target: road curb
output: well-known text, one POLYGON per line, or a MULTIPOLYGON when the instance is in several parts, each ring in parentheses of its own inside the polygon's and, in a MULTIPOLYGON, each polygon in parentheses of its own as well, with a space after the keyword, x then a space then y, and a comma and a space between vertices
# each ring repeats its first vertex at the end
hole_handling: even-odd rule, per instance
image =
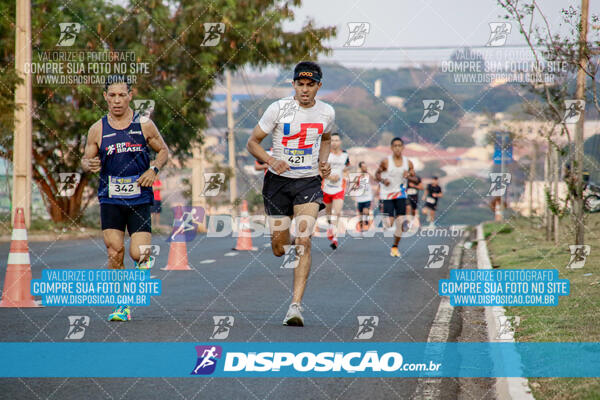
MULTIPOLYGON (((437 312, 428 335, 427 342, 438 343, 443 343, 448 341, 450 330, 450 324, 454 311, 454 307, 450 305, 449 297, 442 296, 437 312)), ((440 399, 442 378, 437 378, 423 377, 418 379, 415 394, 412 398, 414 400, 431 400, 440 399)), ((463 236, 458 243, 454 246, 449 266, 460 266, 464 247, 466 231, 463 231, 463 236)), ((443 357, 443 354, 426 354, 427 358, 439 359, 443 357)))
MULTIPOLYGON (((519 378, 512 378, 498 377, 495 384, 496 394, 496 398, 500 400, 535 400, 530 390, 527 378, 517 377, 519 378)), ((499 339, 498 334, 500 331, 499 320, 505 316, 505 308, 501 306, 484 306, 489 342, 514 342, 514 338, 510 339, 499 339)), ((477 225, 477 265, 479 269, 492 269, 486 242, 483 233, 483 224, 477 225)), ((507 333, 513 333, 509 336, 514 336, 514 330, 508 321, 502 328, 502 332, 507 333)))

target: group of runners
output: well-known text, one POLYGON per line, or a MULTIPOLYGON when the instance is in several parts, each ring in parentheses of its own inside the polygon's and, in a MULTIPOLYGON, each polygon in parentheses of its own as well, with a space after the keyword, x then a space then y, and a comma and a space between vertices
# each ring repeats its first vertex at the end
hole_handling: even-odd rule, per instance
MULTIPOLYGON (((328 224, 327 235, 332 249, 338 249, 338 226, 349 185, 362 184, 364 189, 354 198, 360 217, 358 228, 361 232, 369 228, 375 192, 379 197, 379 212, 388 216, 386 227, 395 231, 390 253, 391 257, 401 257, 398 247, 404 226, 397 222, 407 215, 417 216, 420 190, 424 192, 424 211, 433 225, 438 200, 443 194, 435 176, 425 189, 420 177, 416 175, 413 163, 404 154, 404 141, 398 136, 391 141, 391 154, 380 162, 375 174, 371 175, 364 160, 357 163, 358 174, 350 184, 348 177, 352 167, 348 153, 342 149, 342 137, 334 131, 335 112, 332 106, 316 98, 323 75, 320 66, 314 62, 304 61, 295 66, 292 84, 295 94, 272 103, 263 114, 247 142, 247 149, 257 160, 257 168, 265 171, 262 193, 270 230, 272 253, 278 257, 284 256, 286 246, 302 246, 297 265, 293 270, 293 287, 291 303, 282 323, 289 326, 304 326, 301 304, 311 267, 311 241, 319 211, 325 210, 328 224), (272 147, 267 152, 260 143, 271 134, 272 147), (374 191, 370 185, 375 180, 379 188, 374 191)), ((140 246, 151 245, 151 215, 154 198, 152 186, 168 159, 169 151, 155 124, 148 118, 143 118, 129 107, 132 97, 130 82, 123 76, 109 76, 103 92, 109 112, 90 127, 82 163, 83 171, 99 173, 98 193, 104 242, 107 248, 109 268, 124 268, 124 241, 126 228, 131 237, 129 253, 137 268, 148 269, 147 254, 140 251, 140 246), (151 161, 150 149, 157 153, 151 161)), ((108 316, 109 321, 131 321, 131 308, 121 303, 108 316)))

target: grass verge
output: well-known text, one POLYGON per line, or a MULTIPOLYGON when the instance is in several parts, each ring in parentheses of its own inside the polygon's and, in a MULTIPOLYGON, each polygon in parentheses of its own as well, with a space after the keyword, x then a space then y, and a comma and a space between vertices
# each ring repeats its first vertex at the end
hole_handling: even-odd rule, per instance
MULTIPOLYGON (((561 221, 558 245, 545 239, 545 227, 538 225, 540 221, 519 217, 514 217, 504 223, 484 223, 484 234, 487 240, 493 267, 508 269, 526 268, 531 269, 558 269, 560 279, 568 279, 570 283, 570 296, 560 296, 558 307, 507 307, 507 315, 520 317, 520 324, 516 327, 515 340, 522 342, 600 342, 600 247, 600 214, 586 215, 585 243, 591 245, 591 250, 582 269, 566 269, 570 256, 569 245, 574 244, 571 218, 565 218, 561 221)), ((600 399, 600 378, 529 378, 534 397, 539 400, 552 399, 600 399)))

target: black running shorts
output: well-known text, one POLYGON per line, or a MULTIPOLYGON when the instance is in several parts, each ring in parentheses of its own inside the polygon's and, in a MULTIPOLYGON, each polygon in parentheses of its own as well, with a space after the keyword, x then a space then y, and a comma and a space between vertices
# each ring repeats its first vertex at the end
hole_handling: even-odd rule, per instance
POLYGON ((418 208, 418 195, 416 196, 408 195, 410 196, 407 196, 409 203, 408 203, 411 207, 414 211, 415 210, 418 208))
POLYGON ((132 205, 100 204, 101 220, 102 230, 109 229, 116 229, 124 232, 126 227, 130 235, 137 232, 151 232, 151 221, 150 204, 132 205))
POLYGON ((425 207, 430 209, 434 211, 436 211, 437 207, 437 202, 433 203, 430 203, 426 202, 424 206, 425 207))
POLYGON ((317 176, 304 178, 291 178, 280 176, 267 170, 264 180, 262 192, 266 214, 272 216, 293 216, 293 206, 313 202, 319 203, 319 211, 326 207, 323 202, 323 193, 321 189, 321 176, 317 176))
POLYGON ((382 212, 388 216, 395 217, 402 215, 406 215, 406 198, 398 198, 394 199, 387 199, 383 200, 383 208, 382 212))
POLYGON ((362 214, 364 209, 370 209, 371 205, 371 201, 366 201, 364 202, 358 202, 357 205, 358 212, 362 214))

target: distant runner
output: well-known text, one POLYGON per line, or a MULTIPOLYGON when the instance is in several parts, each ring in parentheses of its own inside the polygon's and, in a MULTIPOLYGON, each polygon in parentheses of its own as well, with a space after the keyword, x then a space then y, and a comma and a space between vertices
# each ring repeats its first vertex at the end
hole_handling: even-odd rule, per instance
POLYGON ((434 176, 432 179, 432 183, 428 184, 424 193, 424 197, 423 198, 425 202, 424 208, 423 210, 426 215, 428 215, 429 227, 435 227, 435 215, 439 198, 443 197, 442 189, 438 184, 438 177, 434 176))
POLYGON ((331 167, 331 173, 328 178, 323 180, 323 185, 324 201, 329 224, 327 233, 327 237, 330 241, 331 248, 335 250, 338 246, 337 234, 339 219, 343 207, 346 184, 346 177, 348 173, 350 163, 348 153, 341 148, 341 139, 339 133, 332 133, 331 138, 331 151, 328 158, 328 161, 331 167))
POLYGON ((356 188, 350 188, 350 190, 363 190, 362 194, 354 197, 357 204, 358 213, 360 217, 359 225, 359 230, 362 234, 369 229, 369 219, 372 200, 373 202, 373 191, 371 185, 371 177, 369 173, 365 162, 361 161, 358 165, 360 174, 357 178, 354 184, 360 186, 356 188))
POLYGON ((417 227, 419 224, 418 201, 419 199, 419 191, 423 190, 423 186, 421 178, 417 175, 414 170, 411 170, 407 179, 408 186, 407 190, 408 208, 408 215, 415 217, 410 220, 411 224, 415 223, 417 227))
POLYGON ((391 140, 392 155, 381 161, 380 165, 375 175, 376 179, 380 184, 380 198, 383 208, 382 212, 388 216, 388 226, 395 227, 394 236, 394 242, 390 252, 390 256, 395 257, 401 257, 398 247, 401 237, 403 226, 401 216, 406 216, 406 197, 407 179, 409 175, 414 168, 412 162, 407 157, 403 157, 402 152, 404 148, 404 143, 401 138, 397 137, 391 140))
POLYGON ((162 201, 161 196, 162 182, 157 178, 154 182, 152 186, 153 190, 153 203, 151 208, 152 220, 152 225, 159 229, 160 225, 160 215, 162 211, 162 201))

